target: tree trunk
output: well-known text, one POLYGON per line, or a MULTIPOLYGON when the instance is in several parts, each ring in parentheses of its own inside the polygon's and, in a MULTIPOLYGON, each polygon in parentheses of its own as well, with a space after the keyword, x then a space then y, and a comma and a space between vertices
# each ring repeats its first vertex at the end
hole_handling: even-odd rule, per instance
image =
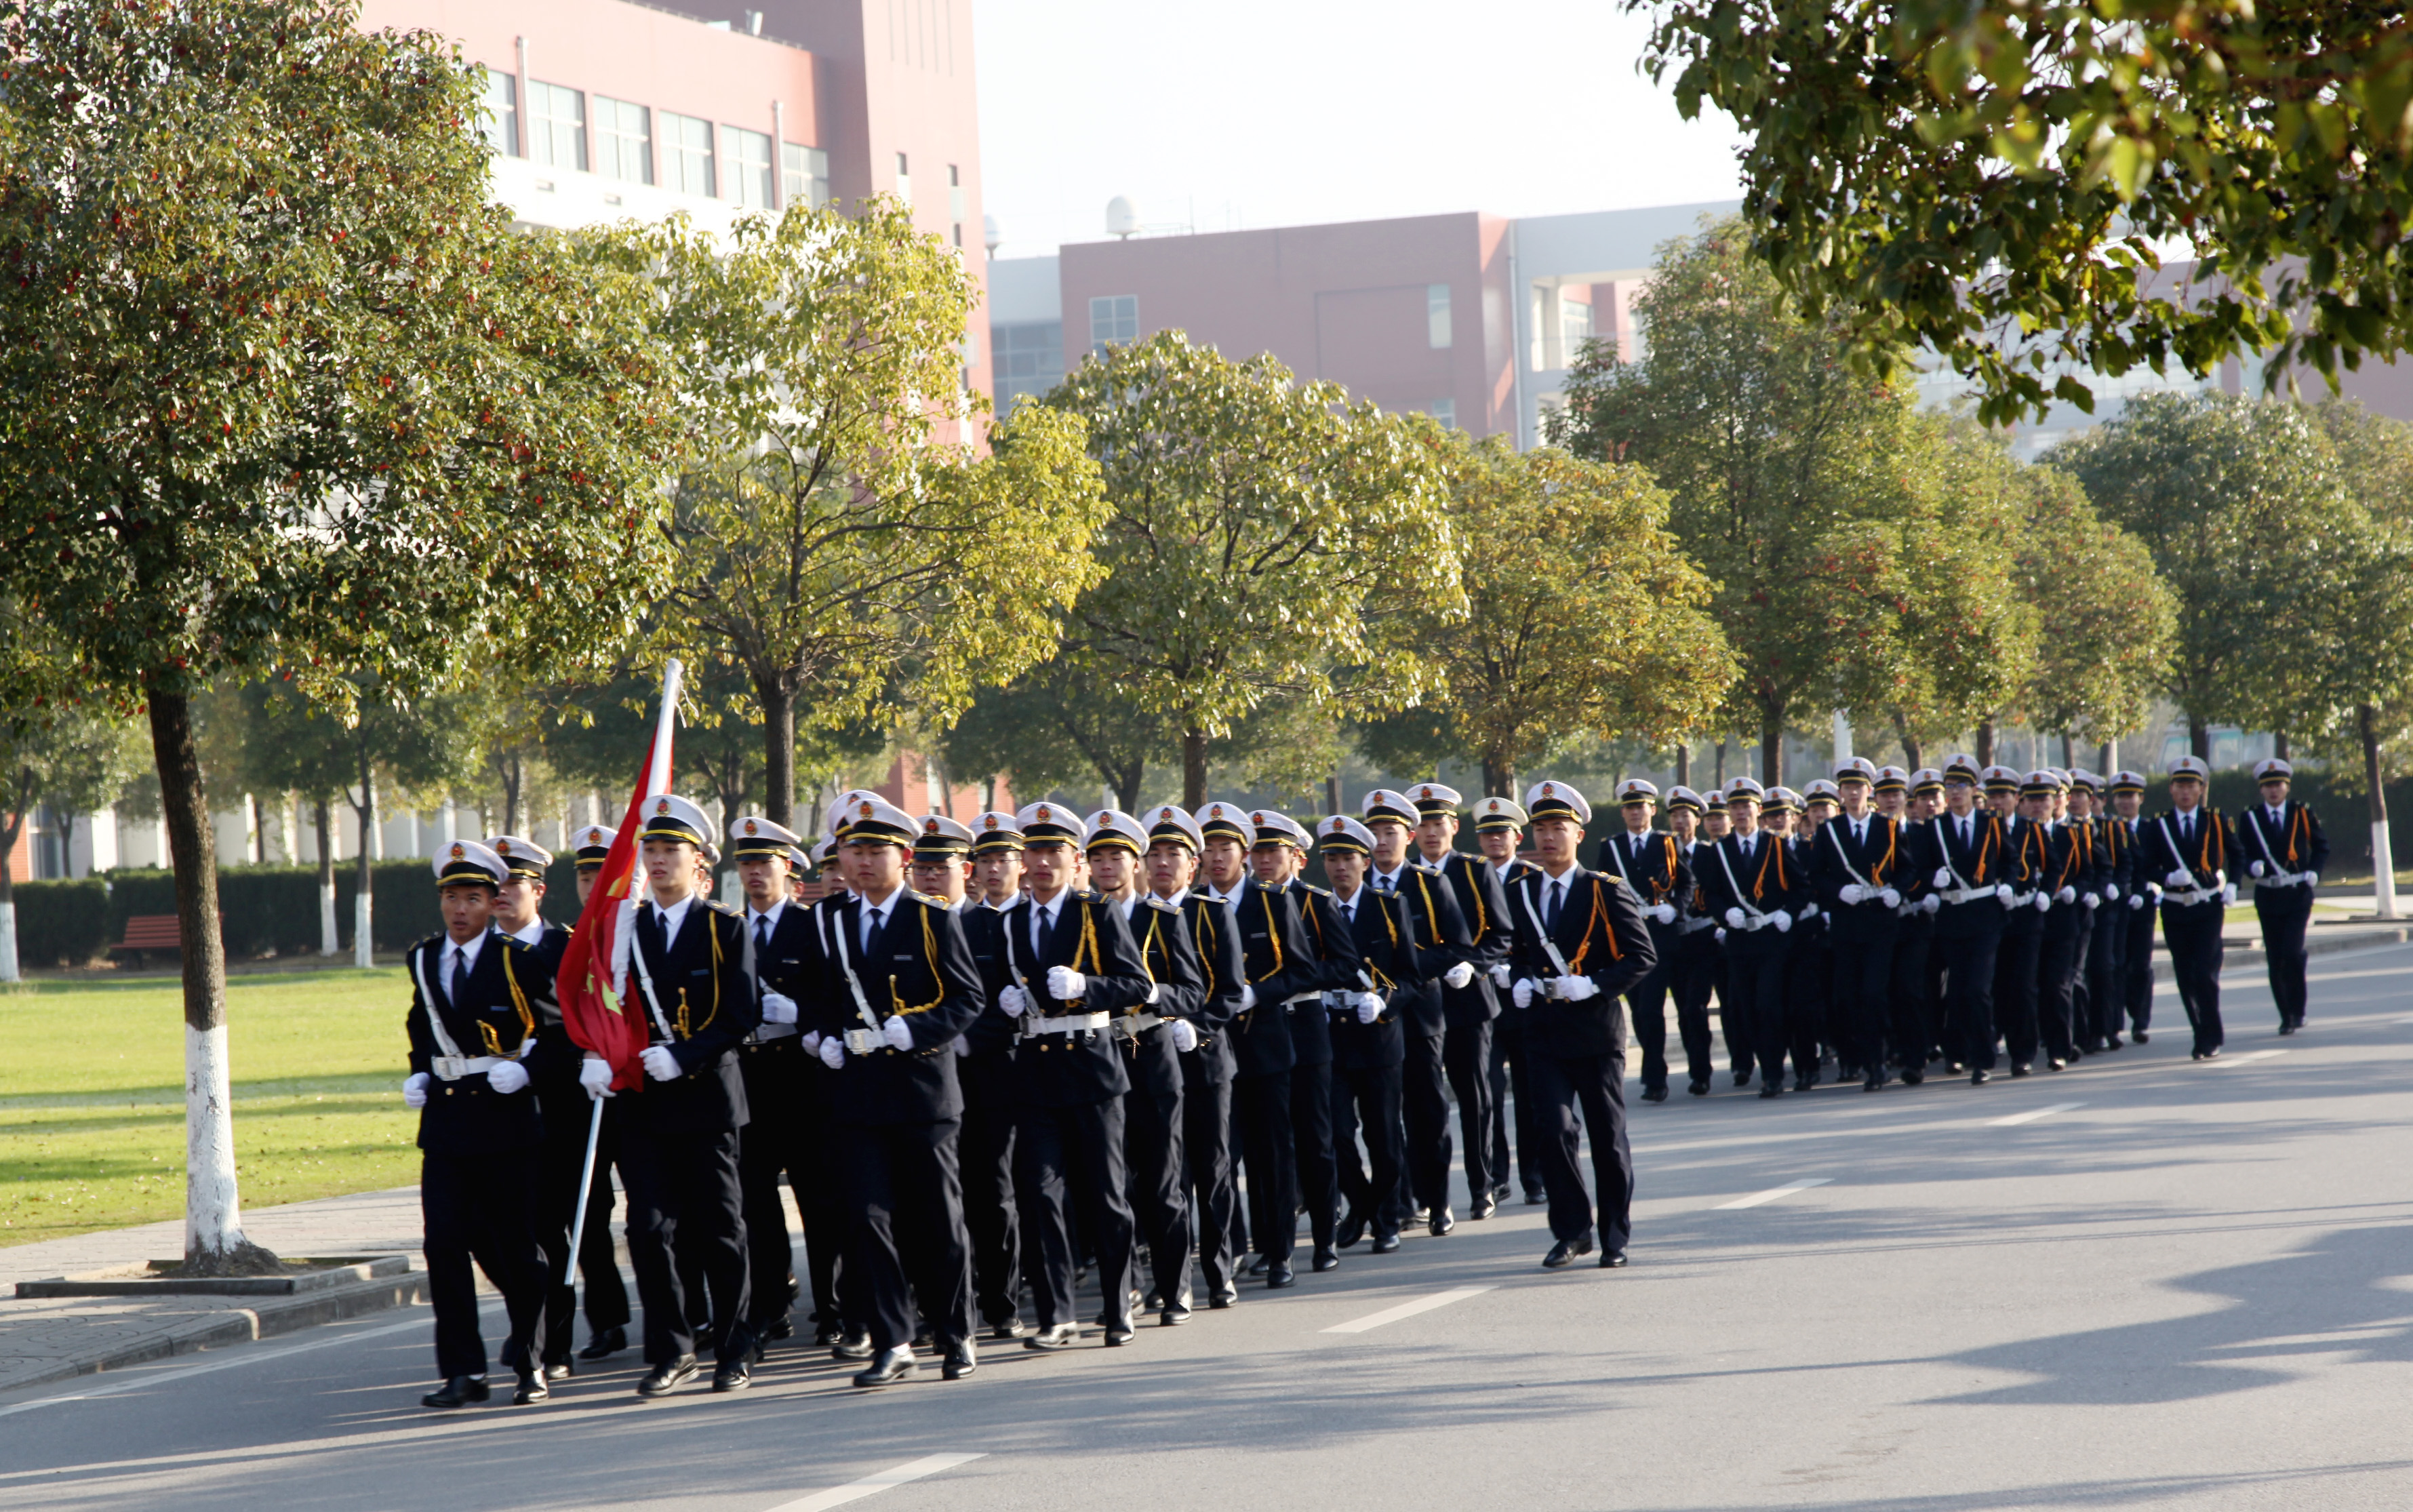
POLYGON ((22 771, 18 779, 12 804, 0 814, 0 982, 14 982, 22 979, 17 941, 13 882, 7 862, 22 833, 34 783, 31 771, 22 771))
POLYGON ((1677 743, 1675 749, 1675 783, 1680 786, 1689 786, 1691 782, 1691 749, 1689 741, 1677 743))
POLYGON ((2397 916, 2392 855, 2375 708, 2368 703, 2358 704, 2357 719, 2364 763, 2370 817, 2377 915, 2390 920, 2397 916))
POLYGON ((2098 774, 2108 779, 2117 768, 2117 743, 2113 740, 2107 740, 2100 743, 2098 749, 2098 774))
POLYGON ((1976 731, 1976 746, 1975 758, 1980 767, 1993 764, 1995 760, 1996 728, 1993 720, 1990 718, 1979 721, 1976 731))
POLYGON ((1765 786, 1773 787, 1784 782, 1784 724, 1782 716, 1764 713, 1760 738, 1762 775, 1760 779, 1765 786))
POLYGON ((764 816, 776 824, 793 829, 795 714, 793 693, 758 679, 756 686, 757 699, 764 713, 765 734, 766 787, 764 816))
POLYGON ((1714 780, 1718 788, 1722 791, 1725 785, 1726 762, 1729 740, 1722 736, 1715 748, 1714 780))
POLYGON ((1145 760, 1134 760, 1121 772, 1113 778, 1111 784, 1114 788, 1118 805, 1125 813, 1137 814, 1138 797, 1145 773, 1145 760))
POLYGON ((74 826, 74 816, 72 812, 53 809, 52 813, 59 822, 60 874, 63 879, 72 880, 74 876, 72 858, 72 837, 74 826))
POLYGON ((2285 731, 2273 732, 2273 756, 2281 760, 2291 760, 2291 755, 2289 740, 2285 731))
POLYGON ((319 897, 321 940, 320 956, 333 957, 341 950, 336 909, 337 899, 331 804, 322 796, 314 800, 313 812, 318 848, 318 882, 319 897))
POLYGON ((1516 773, 1510 764, 1490 753, 1486 753, 1482 761, 1484 783, 1487 796, 1516 798, 1516 773))
POLYGON ((182 943, 187 1110, 185 1275, 263 1274, 276 1269, 276 1257, 247 1240, 242 1232, 235 1151, 231 1125, 224 955, 216 894, 215 847, 186 695, 153 689, 148 704, 164 823, 170 839, 182 943))
POLYGON ((503 764, 503 814, 500 834, 519 835, 520 801, 525 775, 524 762, 515 750, 503 764))
POLYGON ((2208 765, 2211 759, 2211 738, 2208 724, 2191 712, 2187 718, 2189 735, 2190 752, 2208 765))
POLYGON ((374 965, 373 858, 377 823, 377 808, 373 767, 364 743, 361 746, 359 772, 362 798, 356 806, 362 834, 357 867, 354 953, 356 966, 365 970, 374 965))
POLYGON ((2068 732, 2065 730, 2060 734, 2061 756, 2060 766, 2065 770, 2075 766, 2073 741, 2068 732))
POLYGON ((1336 816, 1341 813, 1342 793, 1340 775, 1336 771, 1325 778, 1326 816, 1336 816))
POLYGON ((1184 807, 1194 811, 1206 802, 1207 779, 1207 735, 1202 729, 1186 729, 1182 735, 1182 747, 1184 807))

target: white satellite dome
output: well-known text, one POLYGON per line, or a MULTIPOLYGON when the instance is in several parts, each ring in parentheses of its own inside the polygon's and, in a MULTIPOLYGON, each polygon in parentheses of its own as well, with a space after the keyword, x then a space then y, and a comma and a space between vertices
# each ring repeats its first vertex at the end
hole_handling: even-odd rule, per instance
POLYGON ((1125 239, 1138 232, 1141 228, 1138 211, 1132 201, 1126 196, 1118 195, 1111 199, 1106 209, 1106 230, 1109 235, 1125 239))
POLYGON ((997 216, 992 213, 984 213, 983 217, 984 232, 984 245, 986 251, 993 255, 1001 243, 1001 230, 997 216))

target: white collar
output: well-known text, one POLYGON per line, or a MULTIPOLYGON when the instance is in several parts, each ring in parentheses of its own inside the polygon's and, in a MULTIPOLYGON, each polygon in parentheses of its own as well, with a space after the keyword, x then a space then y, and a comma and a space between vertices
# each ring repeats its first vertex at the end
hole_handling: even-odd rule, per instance
POLYGON ((749 933, 755 926, 755 921, 762 920, 768 921, 770 927, 776 931, 787 903, 785 899, 780 899, 766 910, 754 910, 749 902, 748 909, 749 918, 748 922, 749 933))
POLYGON ((662 905, 657 900, 651 900, 662 927, 664 945, 675 940, 688 912, 699 895, 691 891, 677 903, 666 906, 662 905))
POLYGON ((1361 890, 1378 881, 1387 884, 1395 892, 1399 889, 1400 881, 1410 870, 1409 863, 1403 860, 1399 867, 1387 871, 1375 867, 1370 867, 1365 883, 1361 884, 1361 890))
POLYGON ((496 932, 491 928, 481 932, 466 942, 455 941, 447 933, 444 942, 445 948, 438 957, 449 982, 451 962, 442 958, 457 953, 462 964, 469 971, 474 971, 489 934, 496 932))
POLYGON ((1210 882, 1202 884, 1206 895, 1218 902, 1234 903, 1245 890, 1249 879, 1243 877, 1233 884, 1229 891, 1220 890, 1210 882))
POLYGON ((1169 897, 1160 898, 1166 906, 1178 909, 1185 901, 1192 889, 1184 887, 1169 897))
POLYGON ((546 921, 540 917, 524 929, 510 932, 511 938, 531 946, 537 945, 540 942, 546 921))
POLYGON ((1034 910, 1046 914, 1051 924, 1059 916, 1064 904, 1072 895, 1072 890, 1068 886, 1058 891, 1050 902, 1042 902, 1033 896, 1029 897, 1034 910))

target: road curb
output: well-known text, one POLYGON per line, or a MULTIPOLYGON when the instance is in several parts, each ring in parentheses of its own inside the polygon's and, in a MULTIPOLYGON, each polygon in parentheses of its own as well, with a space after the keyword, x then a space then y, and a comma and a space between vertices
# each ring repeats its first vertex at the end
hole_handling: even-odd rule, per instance
POLYGON ((223 1317, 190 1328, 166 1332, 87 1356, 66 1357, 0 1381, 0 1390, 15 1390, 129 1367, 217 1346, 266 1339, 320 1325, 417 1303, 424 1298, 425 1273, 414 1271, 405 1276, 386 1278, 276 1299, 264 1299, 257 1306, 225 1309, 223 1317))
MULTIPOLYGON (((2323 936, 2317 930, 2307 935, 2305 953, 2310 957, 2397 945, 2413 941, 2413 925, 2404 927, 2358 930, 2352 934, 2323 936)), ((2248 970, 2264 966, 2268 958, 2260 945, 2226 947, 2222 965, 2224 970, 2248 970)), ((2154 979, 2158 985, 2174 981, 2168 956, 2158 942, 2153 968, 2154 979)))

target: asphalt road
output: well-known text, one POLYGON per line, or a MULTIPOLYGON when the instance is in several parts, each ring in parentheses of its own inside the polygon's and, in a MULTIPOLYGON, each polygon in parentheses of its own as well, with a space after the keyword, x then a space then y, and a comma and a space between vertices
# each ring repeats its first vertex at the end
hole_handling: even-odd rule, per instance
POLYGON ((2055 1075, 1758 1100, 1728 1093, 1635 1109, 1640 1198, 1631 1268, 1543 1273, 1540 1210, 1521 1207, 1380 1259, 1352 1251, 1340 1270, 1171 1330, 1146 1326, 1132 1347, 1044 1356, 996 1347, 973 1380, 854 1392, 843 1368, 782 1346, 747 1394, 639 1402, 634 1362, 574 1380, 545 1406, 432 1414, 415 1405, 432 1370, 423 1310, 0 1400, 0 1507, 666 1507, 809 1512, 869 1498, 872 1511, 1389 1505, 1532 1508, 2388 1507, 2413 1506, 2413 946, 2316 959, 2310 1030, 2282 1041, 2259 982, 2230 973, 2228 1055, 2191 1064, 2175 1000, 2164 995, 2154 1042, 2055 1075))

